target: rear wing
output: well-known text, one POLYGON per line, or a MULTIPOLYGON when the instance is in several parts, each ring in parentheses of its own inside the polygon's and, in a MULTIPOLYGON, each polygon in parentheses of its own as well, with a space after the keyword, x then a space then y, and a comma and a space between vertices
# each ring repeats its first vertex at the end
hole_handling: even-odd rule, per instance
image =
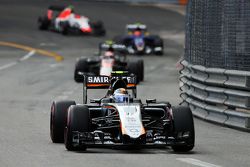
POLYGON ((128 24, 126 27, 127 30, 129 31, 133 31, 137 29, 145 30, 146 31, 147 30, 147 26, 143 24, 128 24))
MULTIPOLYGON (((88 89, 106 89, 110 88, 111 80, 114 79, 118 79, 118 77, 112 76, 114 77, 104 76, 85 76, 85 77, 84 81, 86 79, 85 85, 87 88, 88 89)), ((136 78, 134 75, 133 77, 129 76, 125 76, 120 79, 127 79, 128 83, 127 84, 127 89, 134 89, 132 88, 136 87, 136 78)))
POLYGON ((113 44, 104 43, 100 43, 99 46, 99 55, 100 55, 102 51, 106 51, 111 50, 115 52, 124 53, 122 54, 127 54, 127 49, 125 45, 121 44, 111 43, 113 44))
MULTIPOLYGON (((123 76, 124 72, 112 72, 112 76, 90 76, 86 75, 84 76, 83 91, 83 103, 86 104, 87 102, 87 90, 89 89, 112 89, 112 84, 117 80, 124 80, 126 84, 126 89, 128 89, 132 90, 132 94, 135 99, 136 97, 137 92, 136 87, 136 76, 123 76)), ((108 91, 110 90, 106 90, 108 91)))

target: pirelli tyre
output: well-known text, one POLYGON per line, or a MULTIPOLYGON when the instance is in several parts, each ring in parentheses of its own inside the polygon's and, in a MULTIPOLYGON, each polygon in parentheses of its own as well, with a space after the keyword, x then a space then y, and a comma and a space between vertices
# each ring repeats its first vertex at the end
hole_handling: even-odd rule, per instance
POLYGON ((128 64, 128 69, 129 73, 132 73, 136 75, 137 83, 138 83, 144 80, 144 63, 142 59, 133 59, 129 61, 128 64))
POLYGON ((185 144, 178 144, 172 146, 172 149, 176 152, 187 152, 193 149, 195 142, 195 132, 194 127, 193 116, 191 111, 189 107, 179 106, 175 107, 173 107, 173 117, 174 129, 174 133, 176 140, 177 143, 180 142, 185 142, 185 144))
POLYGON ((83 105, 74 105, 76 106, 71 106, 68 111, 67 120, 67 124, 65 128, 64 135, 65 139, 64 142, 66 149, 70 151, 81 150, 86 150, 87 147, 83 145, 80 146, 82 147, 76 146, 74 146, 73 141, 73 135, 74 131, 83 132, 90 132, 91 122, 89 110, 87 106, 83 105))
POLYGON ((91 24, 94 32, 93 32, 95 36, 105 36, 106 35, 106 31, 104 27, 104 25, 102 21, 98 21, 96 22, 91 24))
POLYGON ((77 104, 73 101, 54 101, 52 104, 51 108, 50 121, 50 133, 51 139, 53 143, 63 143, 64 141, 64 129, 66 125, 66 121, 67 111, 70 106, 77 104))
POLYGON ((75 65, 74 76, 74 80, 79 83, 79 82, 83 82, 84 81, 84 77, 83 74, 85 74, 89 71, 88 67, 89 67, 88 65, 87 58, 82 58, 78 60, 75 65))
POLYGON ((143 81, 144 79, 144 62, 141 58, 139 61, 138 59, 138 63, 139 67, 138 65, 140 73, 139 75, 140 79, 139 77, 140 81, 143 81))
POLYGON ((38 19, 38 28, 41 30, 47 30, 48 29, 50 24, 50 20, 46 17, 48 16, 42 16, 44 17, 40 16, 38 19))
POLYGON ((65 22, 60 22, 61 33, 64 35, 68 35, 70 30, 70 26, 68 21, 63 21, 65 22))
POLYGON ((158 38, 155 38, 154 43, 154 49, 155 49, 154 53, 157 55, 163 55, 164 53, 164 49, 163 51, 164 45, 163 41, 160 37, 156 37, 158 38), (160 49, 161 48, 161 50, 157 50, 160 49))

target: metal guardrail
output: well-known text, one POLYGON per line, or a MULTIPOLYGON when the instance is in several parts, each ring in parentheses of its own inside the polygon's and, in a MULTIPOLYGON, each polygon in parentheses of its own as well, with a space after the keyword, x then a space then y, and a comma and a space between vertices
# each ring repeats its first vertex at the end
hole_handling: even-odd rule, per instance
POLYGON ((180 82, 181 98, 183 99, 183 103, 189 105, 194 115, 203 119, 214 122, 222 124, 228 126, 245 130, 250 131, 250 71, 244 71, 228 70, 217 68, 206 68, 203 66, 197 65, 193 65, 184 60, 182 62, 183 68, 180 72, 180 82))

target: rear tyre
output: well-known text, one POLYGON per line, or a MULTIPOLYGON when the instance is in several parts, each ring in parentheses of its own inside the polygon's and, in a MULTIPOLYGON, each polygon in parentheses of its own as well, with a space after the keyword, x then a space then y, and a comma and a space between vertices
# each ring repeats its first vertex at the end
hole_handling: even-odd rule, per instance
POLYGON ((88 71, 88 63, 86 58, 82 58, 84 59, 79 59, 76 63, 75 67, 74 76, 75 81, 79 83, 79 82, 83 82, 84 80, 84 76, 80 75, 79 72, 84 73, 82 74, 86 74, 88 71))
POLYGON ((155 48, 160 47, 162 48, 162 50, 156 51, 155 52, 156 55, 163 55, 164 52, 163 49, 164 46, 163 41, 161 38, 157 38, 156 40, 155 38, 154 45, 155 48))
POLYGON ((141 58, 138 62, 139 66, 140 71, 139 69, 140 74, 139 75, 140 81, 143 81, 144 79, 144 63, 142 59, 141 58))
MULTIPOLYGON (((193 119, 192 113, 189 107, 179 106, 177 107, 173 107, 173 114, 174 130, 175 139, 176 137, 178 141, 179 139, 177 138, 178 134, 181 134, 189 132, 189 137, 184 139, 186 143, 185 145, 173 145, 172 148, 175 152, 187 152, 193 149, 195 142, 195 133, 193 119)), ((180 140, 182 140, 181 138, 180 140)))
POLYGON ((64 143, 67 150, 71 151, 82 150, 86 150, 87 147, 85 146, 80 146, 82 147, 76 146, 74 146, 73 139, 73 131, 84 132, 90 132, 90 126, 91 124, 90 119, 90 115, 88 107, 84 105, 74 105, 76 106, 71 106, 68 111, 67 120, 67 125, 66 125, 64 133, 65 139, 64 143))
POLYGON ((41 30, 48 30, 50 22, 50 20, 45 16, 41 17, 41 15, 38 19, 38 28, 41 30))
POLYGON ((50 133, 51 139, 53 143, 63 143, 64 141, 64 129, 66 125, 66 120, 67 112, 68 108, 72 105, 76 105, 77 104, 73 101, 54 101, 52 104, 51 108, 50 123, 50 133))
POLYGON ((106 31, 104 27, 104 25, 102 21, 97 21, 97 22, 92 24, 92 25, 94 31, 94 35, 97 36, 105 36, 106 35, 106 31))
POLYGON ((144 77, 144 65, 143 60, 139 59, 134 60, 130 61, 128 63, 128 69, 129 73, 132 73, 136 75, 137 84, 138 83, 140 83, 138 82, 143 81, 144 77))

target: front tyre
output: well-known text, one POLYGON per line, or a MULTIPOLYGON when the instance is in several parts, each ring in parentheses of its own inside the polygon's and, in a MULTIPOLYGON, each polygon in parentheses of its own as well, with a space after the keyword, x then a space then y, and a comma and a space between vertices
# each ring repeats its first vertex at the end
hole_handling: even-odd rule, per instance
POLYGON ((176 152, 187 152, 193 149, 195 142, 195 134, 193 118, 192 113, 189 107, 179 106, 177 107, 173 107, 173 114, 174 132, 176 142, 184 141, 185 142, 184 146, 183 144, 178 145, 178 144, 172 146, 172 149, 176 152), (188 133, 188 137, 187 135, 188 133), (180 137, 181 135, 181 139, 180 137))
POLYGON ((69 33, 70 27, 69 22, 65 21, 66 22, 60 22, 61 33, 64 35, 68 35, 69 33))
POLYGON ((74 74, 74 80, 79 83, 84 81, 84 77, 83 75, 87 73, 89 71, 88 66, 89 68, 88 63, 86 58, 82 58, 80 59, 76 62, 74 74), (82 75, 80 74, 81 72, 82 74, 82 75))
POLYGON ((85 145, 81 146, 82 147, 77 146, 77 143, 73 143, 73 135, 74 131, 81 132, 90 132, 90 126, 91 124, 90 119, 90 115, 88 107, 84 105, 74 105, 76 106, 71 106, 68 111, 67 120, 67 125, 64 132, 65 139, 64 143, 67 150, 71 151, 82 150, 86 150, 87 147, 85 145))
POLYGON ((67 112, 68 108, 72 105, 76 105, 77 104, 73 101, 54 101, 52 104, 51 108, 50 121, 50 136, 53 143, 63 143, 64 141, 64 129, 66 125, 66 120, 67 112))

